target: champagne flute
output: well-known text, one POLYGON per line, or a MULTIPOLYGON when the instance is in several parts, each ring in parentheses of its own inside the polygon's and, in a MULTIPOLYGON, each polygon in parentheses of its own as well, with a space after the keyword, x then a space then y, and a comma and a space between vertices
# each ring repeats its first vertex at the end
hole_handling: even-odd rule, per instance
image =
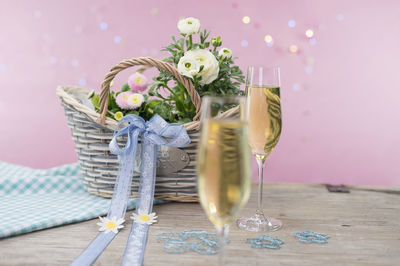
POLYGON ((280 96, 280 72, 278 67, 251 67, 248 68, 246 80, 247 108, 249 119, 248 125, 249 135, 249 145, 252 152, 256 159, 258 167, 258 207, 254 216, 248 217, 243 217, 237 220, 237 224, 239 228, 249 231, 259 232, 264 231, 275 231, 282 227, 282 223, 279 219, 265 217, 262 206, 263 186, 263 172, 265 161, 268 156, 273 150, 279 141, 282 126, 280 96))
POLYGON ((198 154, 198 191, 201 204, 211 222, 213 223, 217 230, 219 245, 219 265, 224 265, 224 254, 226 241, 230 223, 234 221, 239 211, 245 204, 249 198, 251 187, 251 174, 250 155, 248 145, 246 105, 246 99, 242 96, 211 97, 205 96, 202 102, 202 111, 201 124, 202 128, 198 154), (238 109, 239 113, 239 117, 227 117, 223 112, 233 107, 238 109))

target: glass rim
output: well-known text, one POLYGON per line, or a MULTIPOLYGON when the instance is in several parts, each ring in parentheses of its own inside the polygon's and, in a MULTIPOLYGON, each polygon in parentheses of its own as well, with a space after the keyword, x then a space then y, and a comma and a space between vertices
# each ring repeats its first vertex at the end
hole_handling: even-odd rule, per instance
POLYGON ((258 68, 271 69, 280 70, 280 66, 268 66, 258 65, 254 65, 252 66, 248 66, 248 69, 252 68, 255 69, 253 68, 258 68))
MULTIPOLYGON (((213 104, 222 105, 232 105, 240 106, 240 112, 245 112, 246 100, 246 96, 242 95, 222 95, 218 96, 204 96, 202 99, 202 108, 200 120, 201 122, 209 120, 219 120, 217 121, 228 120, 243 121, 247 122, 247 116, 239 117, 231 117, 219 116, 221 113, 210 116, 211 109, 213 104)), ((228 111, 229 110, 224 110, 222 114, 228 111)))

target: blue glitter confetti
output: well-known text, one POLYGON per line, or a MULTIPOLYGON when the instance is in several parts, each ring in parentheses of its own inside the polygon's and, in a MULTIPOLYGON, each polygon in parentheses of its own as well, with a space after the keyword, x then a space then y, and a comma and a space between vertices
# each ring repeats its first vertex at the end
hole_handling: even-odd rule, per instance
POLYGON ((108 24, 105 22, 101 22, 100 25, 100 29, 103 30, 107 30, 108 28, 108 24))
POLYGON ((241 42, 241 46, 244 47, 248 47, 248 41, 246 40, 242 40, 241 42))
POLYGON ((336 19, 340 22, 344 20, 344 15, 342 14, 338 14, 336 17, 336 19))
MULTIPOLYGON (((210 255, 218 253, 220 248, 216 234, 210 234, 205 231, 201 230, 186 230, 181 232, 174 232, 162 233, 157 235, 157 240, 163 242, 163 251, 167 253, 174 254, 186 253, 191 250, 203 255, 210 255)), ((225 243, 229 243, 229 239, 227 239, 225 243)))
POLYGON ((306 66, 305 68, 305 72, 308 74, 312 74, 313 70, 314 69, 310 66, 306 66))
POLYGON ((114 38, 114 42, 118 44, 122 41, 122 38, 119 36, 115 36, 114 38))
POLYGON ((79 65, 79 61, 77 59, 73 59, 71 62, 71 64, 73 67, 77 67, 79 65))
POLYGON ((309 44, 313 46, 316 45, 317 42, 315 38, 311 38, 310 40, 309 38, 309 44))
POLYGON ((272 40, 271 42, 267 42, 266 45, 268 47, 272 47, 274 44, 272 40))
POLYGON ((280 249, 282 244, 284 244, 284 241, 280 239, 276 238, 273 238, 267 235, 261 235, 260 237, 256 238, 250 238, 246 239, 246 243, 250 244, 253 248, 257 248, 259 249, 263 248, 274 249, 280 249))
POLYGON ((316 233, 311 231, 302 231, 304 232, 299 232, 293 233, 293 236, 297 238, 298 238, 299 241, 306 243, 316 243, 323 244, 328 243, 329 235, 325 234, 316 233))
POLYGON ((295 20, 289 20, 288 25, 290 28, 294 28, 296 25, 296 24, 295 20))

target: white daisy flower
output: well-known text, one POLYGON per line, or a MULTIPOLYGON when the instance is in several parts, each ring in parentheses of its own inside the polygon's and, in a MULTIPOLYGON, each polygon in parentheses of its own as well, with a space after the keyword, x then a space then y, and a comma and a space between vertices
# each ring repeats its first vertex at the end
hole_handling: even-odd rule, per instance
POLYGON ((158 215, 157 217, 155 213, 148 214, 146 211, 139 209, 138 212, 138 214, 134 213, 132 214, 131 219, 140 224, 146 224, 150 225, 156 222, 157 222, 158 215))
POLYGON ((127 104, 129 105, 130 109, 136 109, 140 107, 144 101, 145 100, 143 95, 138 93, 133 93, 135 94, 130 95, 127 100, 127 104))
POLYGON ((123 228, 125 226, 121 225, 126 221, 122 218, 118 219, 114 216, 111 220, 107 217, 99 217, 99 218, 101 222, 100 222, 96 224, 100 226, 99 231, 105 231, 105 233, 113 232, 113 233, 117 234, 119 229, 123 228))

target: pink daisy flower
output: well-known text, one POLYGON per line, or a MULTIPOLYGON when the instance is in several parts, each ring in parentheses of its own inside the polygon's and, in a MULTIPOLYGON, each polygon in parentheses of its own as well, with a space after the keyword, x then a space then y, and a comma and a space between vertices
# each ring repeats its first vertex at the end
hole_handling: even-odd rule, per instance
POLYGON ((142 74, 136 72, 129 77, 128 82, 129 87, 134 91, 139 92, 146 90, 147 86, 146 84, 147 80, 146 76, 145 76, 142 74))
POLYGON ((128 110, 132 108, 131 107, 128 103, 127 101, 129 97, 130 96, 134 93, 130 91, 126 91, 121 93, 116 97, 116 102, 120 108, 128 110))

